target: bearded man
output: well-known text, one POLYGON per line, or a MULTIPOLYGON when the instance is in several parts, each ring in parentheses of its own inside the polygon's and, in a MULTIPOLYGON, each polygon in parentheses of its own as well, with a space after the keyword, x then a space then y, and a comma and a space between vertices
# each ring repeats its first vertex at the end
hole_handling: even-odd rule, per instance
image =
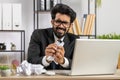
POLYGON ((71 69, 71 65, 73 56, 74 47, 75 43, 75 39, 80 37, 73 34, 69 33, 68 32, 71 26, 72 27, 73 27, 73 23, 76 17, 76 12, 68 6, 64 4, 56 4, 51 10, 51 15, 52 21, 51 19, 52 28, 42 29, 36 29, 32 34, 31 39, 29 44, 28 53, 28 59, 27 57, 28 62, 32 63, 33 64, 42 64, 47 70, 50 69, 67 69, 67 70, 71 69))

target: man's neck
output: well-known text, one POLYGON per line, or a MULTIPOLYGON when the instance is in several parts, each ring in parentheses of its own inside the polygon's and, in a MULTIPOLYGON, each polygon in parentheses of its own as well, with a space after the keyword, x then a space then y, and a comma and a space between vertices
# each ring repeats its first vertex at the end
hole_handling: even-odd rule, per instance
POLYGON ((61 38, 59 38, 53 33, 55 41, 59 40, 63 41, 63 40, 65 36, 64 36, 61 38))

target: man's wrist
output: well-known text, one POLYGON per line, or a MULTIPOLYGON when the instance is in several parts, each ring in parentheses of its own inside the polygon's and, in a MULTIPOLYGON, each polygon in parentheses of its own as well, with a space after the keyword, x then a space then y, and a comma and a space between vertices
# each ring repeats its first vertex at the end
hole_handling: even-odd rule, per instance
POLYGON ((64 63, 59 65, 63 66, 61 67, 67 68, 69 66, 69 62, 67 58, 65 56, 64 58, 64 63))
POLYGON ((51 64, 46 61, 46 56, 44 56, 42 60, 42 64, 45 66, 49 66, 51 64))
POLYGON ((64 57, 61 63, 62 66, 65 62, 65 60, 64 57))
POLYGON ((46 58, 46 62, 51 63, 53 61, 51 61, 46 58))

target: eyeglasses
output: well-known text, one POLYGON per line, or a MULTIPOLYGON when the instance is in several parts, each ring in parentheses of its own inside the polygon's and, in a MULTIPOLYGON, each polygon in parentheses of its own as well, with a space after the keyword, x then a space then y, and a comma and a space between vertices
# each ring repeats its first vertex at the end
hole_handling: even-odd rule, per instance
POLYGON ((58 20, 54 20, 54 25, 59 26, 62 24, 64 27, 69 28, 69 27, 71 23, 69 22, 58 20))

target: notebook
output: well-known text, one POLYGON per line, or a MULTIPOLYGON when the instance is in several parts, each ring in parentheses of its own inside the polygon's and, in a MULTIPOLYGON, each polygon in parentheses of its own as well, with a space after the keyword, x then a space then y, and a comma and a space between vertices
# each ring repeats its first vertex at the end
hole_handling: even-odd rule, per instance
POLYGON ((117 68, 118 58, 120 51, 120 40, 113 40, 107 39, 109 40, 101 39, 77 39, 75 45, 74 54, 73 56, 73 60, 72 64, 71 69, 70 71, 56 71, 56 73, 58 73, 70 75, 91 75, 108 74, 113 74, 115 73, 117 68))

